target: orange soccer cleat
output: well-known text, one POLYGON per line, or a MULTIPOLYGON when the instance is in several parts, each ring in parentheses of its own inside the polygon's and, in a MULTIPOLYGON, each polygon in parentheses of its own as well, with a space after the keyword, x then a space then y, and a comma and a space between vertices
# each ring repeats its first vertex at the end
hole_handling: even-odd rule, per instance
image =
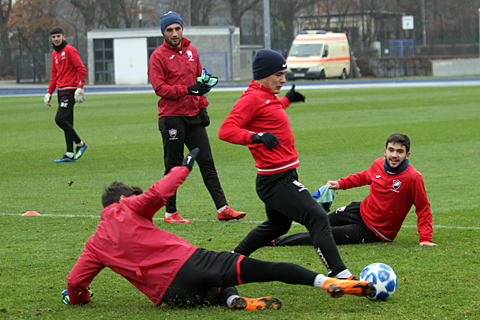
POLYGON ((375 289, 372 283, 367 281, 351 280, 344 280, 333 278, 331 278, 326 280, 322 286, 322 288, 326 290, 331 297, 336 298, 341 298, 344 294, 348 294, 355 295, 361 297, 369 295, 373 293, 375 289))
POLYGON ((263 297, 255 299, 250 298, 240 297, 235 298, 232 302, 232 310, 238 310, 242 309, 245 310, 251 310, 258 311, 270 309, 281 309, 282 303, 278 298, 267 296, 268 297, 263 297))
POLYGON ((190 222, 190 221, 183 218, 179 215, 177 211, 170 216, 171 217, 165 218, 164 217, 164 221, 165 223, 182 224, 189 224, 190 222))
POLYGON ((244 218, 246 214, 243 212, 237 211, 233 209, 229 206, 227 205, 225 209, 221 212, 217 214, 218 221, 219 220, 225 221, 229 220, 236 219, 238 220, 244 218))

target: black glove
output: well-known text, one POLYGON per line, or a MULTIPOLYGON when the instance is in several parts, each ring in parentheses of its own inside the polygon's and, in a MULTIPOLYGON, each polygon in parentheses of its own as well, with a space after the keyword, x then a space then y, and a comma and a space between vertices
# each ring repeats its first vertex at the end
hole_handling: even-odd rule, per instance
POLYGON ((254 134, 251 138, 252 143, 262 143, 271 151, 273 151, 273 149, 277 149, 277 144, 280 144, 280 140, 273 134, 269 132, 263 132, 258 134, 254 134))
POLYGON ((196 83, 196 84, 189 86, 188 85, 187 91, 188 89, 188 94, 191 95, 201 96, 209 92, 210 89, 207 84, 200 83, 196 83))
POLYGON ((289 99, 290 103, 295 102, 305 102, 305 96, 295 91, 295 84, 293 84, 291 90, 288 92, 287 92, 285 96, 289 99))
POLYGON ((187 167, 189 170, 191 172, 193 168, 194 162, 200 151, 198 147, 196 148, 195 148, 183 159, 182 166, 187 167))
POLYGON ((199 116, 201 120, 201 124, 205 127, 207 127, 210 123, 210 119, 208 114, 206 108, 200 108, 199 116))

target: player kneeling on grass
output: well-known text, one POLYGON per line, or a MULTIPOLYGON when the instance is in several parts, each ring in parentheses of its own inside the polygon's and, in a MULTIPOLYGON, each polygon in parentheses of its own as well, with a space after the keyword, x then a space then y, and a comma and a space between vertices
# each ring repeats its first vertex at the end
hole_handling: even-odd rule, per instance
POLYGON ((95 277, 103 268, 107 267, 124 277, 145 294, 157 305, 164 303, 171 306, 184 307, 226 303, 229 308, 252 310, 277 309, 281 308, 281 300, 270 296, 252 299, 239 296, 235 285, 254 282, 279 281, 291 284, 302 284, 325 289, 332 297, 337 298, 347 294, 362 296, 370 294, 374 290, 371 282, 352 280, 340 280, 327 277, 291 263, 276 263, 257 260, 236 253, 211 251, 194 246, 185 240, 173 234, 159 229, 151 220, 154 215, 176 191, 186 178, 191 170, 199 149, 195 147, 183 161, 182 166, 174 167, 169 173, 143 193, 140 188, 127 186, 121 182, 115 182, 106 189, 102 196, 103 209, 100 222, 94 235, 89 238, 83 252, 68 276, 68 289, 63 292, 63 303, 75 305, 88 303, 92 294, 88 287, 95 277))

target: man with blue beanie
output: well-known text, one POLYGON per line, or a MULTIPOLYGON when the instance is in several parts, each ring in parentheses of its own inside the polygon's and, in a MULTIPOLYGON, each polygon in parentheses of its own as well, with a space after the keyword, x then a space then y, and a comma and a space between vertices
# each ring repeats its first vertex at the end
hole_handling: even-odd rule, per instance
MULTIPOLYGON (((234 210, 229 206, 219 180, 213 159, 206 128, 211 123, 207 112, 208 100, 204 95, 210 91, 213 85, 197 82, 197 78, 202 76, 202 68, 197 50, 190 41, 182 37, 184 26, 181 16, 176 12, 168 11, 161 17, 160 24, 161 31, 164 36, 164 43, 153 52, 149 60, 148 77, 155 92, 160 98, 158 102, 159 117, 158 124, 163 140, 165 175, 174 167, 181 165, 185 146, 190 150, 198 147, 200 151, 197 160, 204 182, 216 206, 218 220, 242 219, 246 213, 234 210)), ((178 214, 175 194, 167 201, 164 222, 187 224, 191 222, 183 218, 178 214)))
POLYGON ((161 30, 162 34, 164 34, 166 27, 171 25, 175 23, 178 23, 181 27, 182 31, 184 28, 183 22, 181 18, 181 17, 178 13, 171 11, 169 11, 163 15, 160 21, 161 25, 161 30))
POLYGON ((257 196, 265 203, 267 220, 252 230, 248 234, 235 248, 234 252, 248 256, 266 243, 283 235, 290 229, 293 220, 308 228, 313 244, 314 250, 328 271, 328 276, 333 278, 322 286, 333 286, 362 297, 369 292, 369 284, 356 280, 341 259, 331 231, 326 212, 299 181, 296 169, 299 165, 298 154, 295 147, 293 132, 285 109, 292 103, 305 101, 305 96, 295 91, 295 85, 281 98, 277 97, 286 81, 287 64, 282 55, 272 50, 263 49, 257 52, 253 61, 253 79, 219 129, 219 139, 235 144, 247 145, 254 159, 257 170, 256 185, 257 196), (344 281, 337 279, 349 279, 344 281))

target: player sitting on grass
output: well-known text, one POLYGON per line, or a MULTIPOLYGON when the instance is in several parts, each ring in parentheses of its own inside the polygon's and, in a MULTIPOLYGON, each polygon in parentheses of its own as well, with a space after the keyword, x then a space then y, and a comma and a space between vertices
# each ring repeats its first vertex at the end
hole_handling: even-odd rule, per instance
POLYGON ((199 149, 195 148, 184 159, 182 165, 174 168, 144 193, 138 187, 131 187, 120 182, 113 182, 102 195, 103 208, 100 222, 94 235, 89 238, 81 255, 68 276, 68 291, 63 292, 63 303, 75 305, 89 303, 91 295, 88 287, 95 277, 103 268, 107 267, 127 279, 157 305, 164 303, 171 306, 184 307, 225 303, 232 309, 259 310, 281 308, 281 300, 270 296, 253 299, 239 296, 235 285, 255 282, 278 281, 291 284, 300 284, 323 288, 335 299, 347 294, 362 296, 371 294, 374 289, 370 281, 342 280, 327 277, 291 263, 275 263, 253 259, 240 254, 228 252, 216 252, 197 247, 176 235, 159 229, 152 221, 154 215, 176 191, 186 178, 191 170, 199 149))
MULTIPOLYGON (((377 158, 368 169, 348 176, 335 181, 326 181, 330 189, 347 189, 370 185, 370 194, 361 202, 353 202, 349 205, 339 208, 328 216, 334 238, 337 245, 346 244, 356 244, 378 242, 392 242, 396 237, 410 209, 414 204, 417 217, 417 224, 420 246, 437 246, 432 241, 432 214, 426 192, 422 175, 409 163, 410 149, 410 140, 408 136, 396 132, 387 139, 384 151, 384 158, 377 158)), ((311 245, 312 241, 309 233, 300 233, 275 239, 266 245, 277 246, 311 245)))

